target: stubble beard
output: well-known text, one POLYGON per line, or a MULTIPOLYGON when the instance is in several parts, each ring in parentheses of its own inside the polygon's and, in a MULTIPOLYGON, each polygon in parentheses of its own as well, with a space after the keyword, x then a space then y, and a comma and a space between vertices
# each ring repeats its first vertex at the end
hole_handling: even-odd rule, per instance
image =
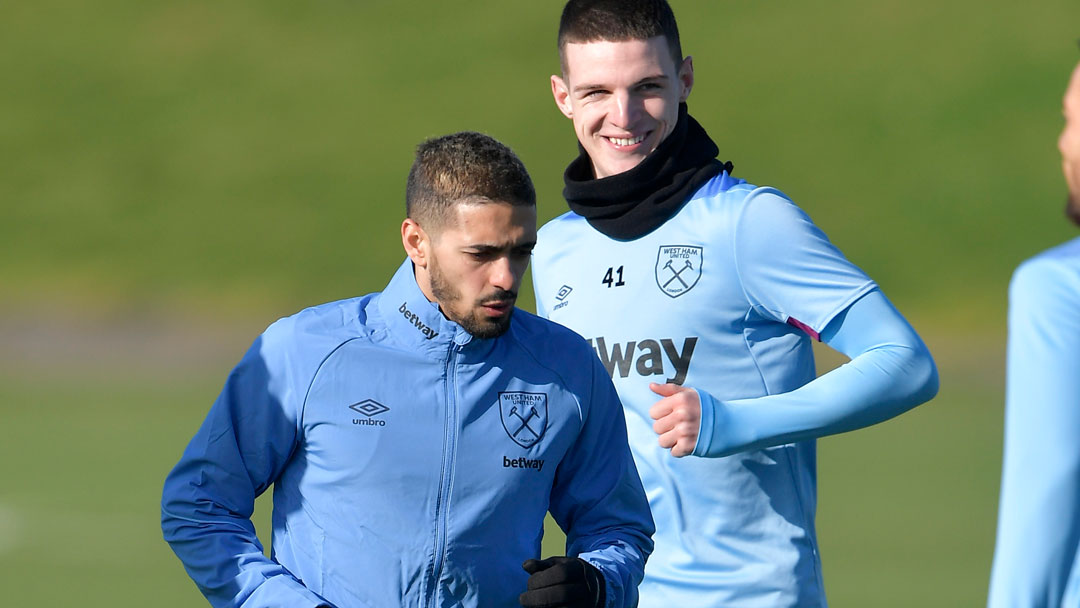
POLYGON ((1062 159, 1062 170, 1066 187, 1066 202, 1064 211, 1067 218, 1075 224, 1080 226, 1080 162, 1077 162, 1075 155, 1066 156, 1063 150, 1062 159))
POLYGON ((1066 196, 1065 214, 1075 225, 1080 226, 1080 193, 1070 193, 1066 196))
POLYGON ((491 318, 482 316, 478 309, 481 302, 485 300, 513 300, 517 297, 515 293, 503 290, 499 290, 495 293, 475 303, 467 312, 460 313, 452 308, 456 305, 460 305, 463 299, 457 288, 450 283, 441 272, 437 263, 432 258, 429 268, 431 290, 445 316, 459 325, 475 338, 488 339, 499 337, 509 329, 513 309, 504 317, 491 318))

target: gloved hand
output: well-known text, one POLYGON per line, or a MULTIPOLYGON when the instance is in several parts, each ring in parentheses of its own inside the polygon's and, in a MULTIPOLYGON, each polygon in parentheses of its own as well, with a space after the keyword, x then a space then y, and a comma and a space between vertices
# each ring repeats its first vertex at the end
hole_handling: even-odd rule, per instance
POLYGON ((528 559, 523 564, 523 569, 530 574, 527 584, 527 591, 519 595, 519 603, 526 608, 603 608, 606 597, 603 576, 599 570, 581 558, 560 556, 542 560, 528 559))

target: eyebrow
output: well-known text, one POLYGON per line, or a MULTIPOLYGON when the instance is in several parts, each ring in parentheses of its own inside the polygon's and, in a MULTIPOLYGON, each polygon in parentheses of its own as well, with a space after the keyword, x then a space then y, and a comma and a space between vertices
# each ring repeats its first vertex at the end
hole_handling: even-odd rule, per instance
MULTIPOLYGON (((606 85, 598 84, 583 84, 573 87, 573 92, 578 92, 605 89, 610 88, 606 85)), ((634 86, 638 86, 653 81, 662 80, 666 80, 667 78, 665 74, 661 73, 661 74, 644 77, 631 85, 634 86)))
POLYGON ((509 249, 532 248, 536 246, 536 240, 532 240, 519 243, 512 243, 507 245, 475 244, 468 245, 464 248, 474 250, 478 253, 491 253, 498 252, 509 249))

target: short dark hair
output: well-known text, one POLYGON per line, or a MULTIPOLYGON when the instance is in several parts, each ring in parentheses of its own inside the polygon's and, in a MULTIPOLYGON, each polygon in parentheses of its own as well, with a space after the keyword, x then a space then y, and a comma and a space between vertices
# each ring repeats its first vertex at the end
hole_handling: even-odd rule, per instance
POLYGON ((563 9, 558 34, 558 46, 563 73, 566 74, 565 48, 567 43, 584 43, 600 41, 614 41, 644 40, 664 35, 676 67, 680 65, 683 59, 677 24, 672 9, 666 0, 569 0, 563 9))
POLYGON ((511 149, 489 136, 477 132, 465 131, 427 140, 418 145, 414 162, 408 176, 406 192, 406 211, 408 216, 424 227, 432 229, 443 225, 452 207, 461 202, 473 203, 502 202, 517 206, 535 206, 536 198, 534 186, 523 164, 511 149))

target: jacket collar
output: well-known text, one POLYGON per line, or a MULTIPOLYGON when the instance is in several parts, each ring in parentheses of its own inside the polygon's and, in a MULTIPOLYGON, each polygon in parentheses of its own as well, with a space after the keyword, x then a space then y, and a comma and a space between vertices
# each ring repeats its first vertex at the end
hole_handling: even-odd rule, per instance
POLYGON ((411 259, 406 258, 378 298, 378 309, 394 339, 407 347, 443 357, 452 344, 463 346, 475 341, 480 342, 456 323, 446 318, 439 309, 437 304, 428 300, 417 284, 411 259))

